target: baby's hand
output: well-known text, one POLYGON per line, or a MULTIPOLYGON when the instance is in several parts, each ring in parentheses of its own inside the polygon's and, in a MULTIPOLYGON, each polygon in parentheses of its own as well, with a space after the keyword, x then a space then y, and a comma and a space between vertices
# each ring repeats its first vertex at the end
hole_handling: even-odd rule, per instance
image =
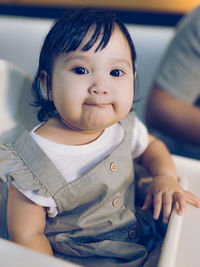
POLYGON ((163 204, 163 221, 164 223, 168 223, 170 214, 172 209, 172 205, 174 201, 176 203, 177 211, 178 215, 182 215, 185 208, 185 201, 188 200, 193 201, 196 207, 200 207, 200 200, 194 195, 190 192, 188 191, 184 191, 178 182, 175 177, 167 175, 160 175, 154 177, 149 187, 149 191, 145 199, 144 206, 143 204, 142 210, 147 210, 153 203, 154 207, 154 212, 153 216, 156 221, 159 217, 161 210, 163 204))

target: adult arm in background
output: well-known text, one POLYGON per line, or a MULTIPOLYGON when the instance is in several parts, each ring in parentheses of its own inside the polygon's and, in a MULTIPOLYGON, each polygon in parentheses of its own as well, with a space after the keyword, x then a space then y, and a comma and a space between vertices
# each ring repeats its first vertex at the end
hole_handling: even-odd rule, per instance
POLYGON ((155 129, 159 129, 170 136, 175 137, 188 143, 193 144, 200 145, 200 108, 193 105, 185 102, 175 97, 174 96, 158 86, 156 83, 154 83, 148 100, 146 111, 146 120, 149 126, 155 129))
POLYGON ((200 97, 200 5, 198 7, 184 17, 177 28, 175 34, 163 56, 154 81, 147 105, 146 112, 146 121, 152 128, 157 129, 170 136, 175 137, 179 140, 192 145, 200 145, 200 109, 192 104, 200 97))

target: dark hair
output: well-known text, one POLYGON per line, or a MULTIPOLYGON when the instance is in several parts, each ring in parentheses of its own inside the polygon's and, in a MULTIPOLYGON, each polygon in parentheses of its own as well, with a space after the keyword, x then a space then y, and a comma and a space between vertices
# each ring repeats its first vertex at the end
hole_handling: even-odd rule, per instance
POLYGON ((133 65, 133 71, 135 74, 135 65, 136 55, 134 46, 130 36, 124 24, 110 11, 106 10, 91 8, 79 9, 66 11, 60 19, 56 21, 45 38, 41 51, 39 61, 39 66, 32 87, 32 91, 35 99, 33 105, 40 108, 38 114, 38 119, 41 121, 48 120, 48 118, 55 116, 56 110, 54 103, 50 100, 49 96, 52 84, 52 72, 55 59, 61 54, 76 50, 80 45, 90 29, 92 28, 93 33, 89 41, 83 46, 82 51, 88 51, 95 44, 97 40, 101 40, 95 51, 101 50, 105 48, 109 41, 115 26, 118 26, 127 40, 130 47, 133 65), (47 98, 42 91, 41 80, 41 76, 45 71, 47 74, 46 80, 47 98))

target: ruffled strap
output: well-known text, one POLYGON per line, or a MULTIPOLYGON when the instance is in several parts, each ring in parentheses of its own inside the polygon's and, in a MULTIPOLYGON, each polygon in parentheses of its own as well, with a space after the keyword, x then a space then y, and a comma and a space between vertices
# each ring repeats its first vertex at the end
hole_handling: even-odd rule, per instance
POLYGON ((17 158, 14 152, 13 146, 0 143, 0 180, 6 183, 10 181, 10 177, 9 176, 10 172, 16 172, 19 167, 17 163, 17 158))
POLYGON ((25 132, 18 140, 13 146, 11 145, 0 144, 0 179, 5 182, 13 181, 23 190, 31 190, 40 195, 47 197, 53 197, 56 193, 61 188, 66 185, 66 182, 60 173, 46 155, 43 151, 34 140, 33 140, 28 132, 25 132))

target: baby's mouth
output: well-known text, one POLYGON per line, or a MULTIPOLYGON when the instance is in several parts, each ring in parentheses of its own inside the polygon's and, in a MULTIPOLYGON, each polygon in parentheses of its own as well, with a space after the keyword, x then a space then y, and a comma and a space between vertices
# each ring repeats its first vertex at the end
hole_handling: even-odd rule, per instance
POLYGON ((100 108, 104 108, 109 106, 111 104, 109 103, 110 104, 98 103, 85 103, 85 105, 89 106, 93 107, 92 106, 100 108))

